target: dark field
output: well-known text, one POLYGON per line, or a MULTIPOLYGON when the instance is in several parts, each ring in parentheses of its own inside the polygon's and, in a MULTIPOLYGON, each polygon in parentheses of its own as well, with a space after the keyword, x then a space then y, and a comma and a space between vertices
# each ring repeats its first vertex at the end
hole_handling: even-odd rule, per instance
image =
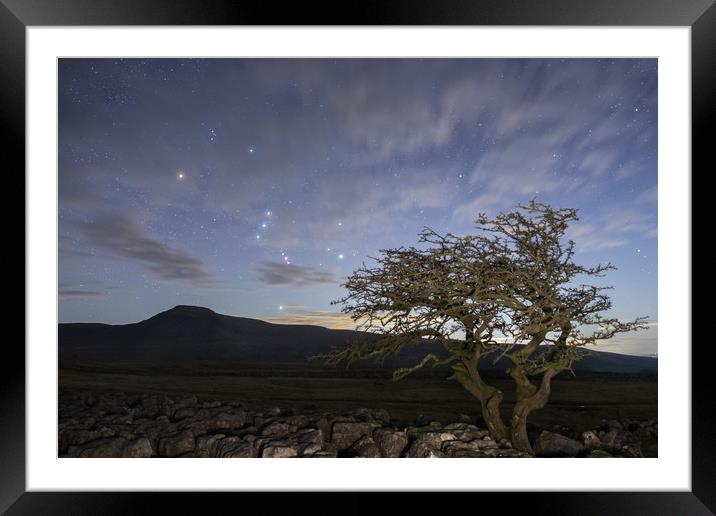
MULTIPOLYGON (((350 367, 330 365, 319 357, 350 342, 376 338, 368 334, 306 325, 280 325, 258 320, 218 314, 207 308, 180 305, 140 322, 126 325, 62 324, 58 327, 60 358, 60 388, 68 390, 109 391, 144 394, 193 395, 201 399, 238 402, 250 409, 259 411, 272 407, 302 411, 344 412, 359 408, 386 409, 395 424, 411 424, 419 420, 452 423, 468 416, 479 424, 479 402, 456 382, 446 379, 452 372, 448 366, 428 367, 397 383, 390 380, 390 370, 418 364, 432 344, 428 342, 416 343, 396 357, 388 357, 382 365, 372 361, 355 361, 350 367)), ((552 396, 546 407, 530 415, 532 425, 543 429, 559 425, 579 432, 597 428, 602 420, 655 420, 657 415, 657 359, 591 351, 575 363, 576 377, 563 373, 552 381, 552 396)), ((483 376, 505 393, 503 418, 508 418, 514 401, 512 380, 504 373, 509 364, 504 360, 483 360, 483 376)))
MULTIPOLYGON (((307 376, 305 371, 292 375, 290 370, 261 371, 237 370, 223 374, 207 374, 198 369, 167 371, 155 370, 111 371, 105 368, 60 368, 59 385, 61 391, 83 391, 194 395, 201 399, 236 401, 251 409, 261 409, 275 406, 300 410, 346 411, 362 407, 387 409, 394 422, 413 422, 419 417, 446 423, 457 420, 459 414, 479 417, 479 403, 456 382, 438 377, 412 377, 396 382, 384 377, 329 377, 307 376)), ((542 428, 560 425, 579 431, 596 428, 602 419, 629 420, 657 419, 657 377, 653 375, 581 375, 575 378, 567 377, 553 379, 551 396, 548 406, 530 415, 530 422, 542 428)), ((504 417, 508 416, 513 400, 511 379, 506 378, 489 378, 491 383, 501 388, 505 394, 504 417)))

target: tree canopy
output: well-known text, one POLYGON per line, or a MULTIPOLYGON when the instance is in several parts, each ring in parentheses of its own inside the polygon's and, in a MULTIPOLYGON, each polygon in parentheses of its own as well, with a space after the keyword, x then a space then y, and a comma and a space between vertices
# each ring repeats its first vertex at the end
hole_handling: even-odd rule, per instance
POLYGON ((577 219, 577 209, 559 209, 534 201, 491 218, 481 213, 476 222, 476 233, 468 235, 440 234, 427 227, 420 234, 417 246, 381 250, 372 268, 364 264, 350 275, 344 284, 348 294, 335 302, 356 321, 359 329, 379 334, 380 339, 358 342, 332 354, 329 359, 337 361, 373 358, 380 359, 425 341, 431 341, 443 349, 441 353, 429 352, 414 367, 396 370, 393 378, 399 379, 428 364, 447 364, 453 369, 453 377, 480 400, 483 416, 494 438, 509 438, 517 448, 532 451, 526 433, 527 414, 548 402, 551 378, 562 371, 570 370, 580 348, 612 337, 617 334, 642 328, 645 317, 626 322, 606 314, 613 305, 607 294, 609 288, 582 283, 580 279, 601 276, 615 267, 608 263, 590 267, 574 263, 575 241, 565 239, 568 225, 577 219), (517 399, 509 426, 505 426, 500 414, 502 392, 485 381, 480 374, 480 362, 489 358, 493 360, 506 357, 511 365, 506 372, 515 380, 517 399))

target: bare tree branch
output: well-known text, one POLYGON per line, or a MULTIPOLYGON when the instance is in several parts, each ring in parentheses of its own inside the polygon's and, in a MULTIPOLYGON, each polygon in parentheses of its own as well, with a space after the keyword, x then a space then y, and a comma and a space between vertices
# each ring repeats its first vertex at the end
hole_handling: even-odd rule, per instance
POLYGON ((645 317, 627 322, 603 315, 613 307, 606 288, 578 282, 579 278, 600 277, 615 267, 608 263, 590 267, 573 263, 575 243, 564 238, 569 224, 577 219, 577 209, 557 209, 534 201, 490 219, 484 214, 478 215, 475 235, 457 236, 450 233, 442 235, 427 226, 419 235, 417 246, 381 250, 372 268, 364 264, 350 275, 344 284, 348 294, 335 302, 356 321, 359 329, 377 334, 379 338, 354 344, 323 357, 334 362, 372 358, 382 360, 411 346, 430 341, 447 353, 448 359, 429 351, 417 365, 395 371, 394 378, 400 379, 428 364, 453 364, 454 378, 479 399, 490 430, 496 438, 510 437, 517 448, 532 451, 526 433, 526 415, 548 402, 551 378, 562 371, 570 371, 580 348, 611 338, 617 334, 644 328, 645 317), (511 364, 507 372, 516 382, 517 401, 509 432, 500 419, 498 407, 503 393, 484 382, 479 373, 480 360, 492 353, 496 362, 505 357, 511 364))

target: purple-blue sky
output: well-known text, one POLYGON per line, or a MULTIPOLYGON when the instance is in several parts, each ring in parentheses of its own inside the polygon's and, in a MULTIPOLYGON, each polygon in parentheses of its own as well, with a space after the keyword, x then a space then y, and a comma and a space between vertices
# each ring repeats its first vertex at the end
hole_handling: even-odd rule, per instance
POLYGON ((60 59, 59 68, 59 321, 135 322, 178 304, 202 305, 230 315, 343 327, 349 323, 329 302, 342 296, 341 280, 380 248, 414 244, 422 226, 460 234, 470 232, 478 211, 493 214, 534 198, 561 207, 579 207, 580 220, 570 231, 579 251, 575 259, 588 265, 611 260, 617 267, 603 281, 613 286, 614 314, 626 318, 647 315, 653 321, 651 330, 625 336, 599 349, 644 354, 656 354, 657 272, 657 60, 648 59, 60 59))

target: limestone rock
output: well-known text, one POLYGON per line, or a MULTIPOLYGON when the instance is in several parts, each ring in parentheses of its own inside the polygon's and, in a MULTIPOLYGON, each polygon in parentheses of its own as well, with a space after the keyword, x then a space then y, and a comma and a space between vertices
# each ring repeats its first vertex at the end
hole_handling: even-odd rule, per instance
POLYGON ((215 456, 216 444, 219 441, 225 438, 226 436, 222 434, 215 434, 213 435, 201 435, 197 437, 195 443, 194 456, 200 458, 207 458, 215 456))
POLYGON ((292 428, 290 424, 284 422, 276 421, 272 421, 264 426, 261 430, 260 435, 285 436, 291 432, 292 428))
POLYGON ((186 419, 181 421, 176 425, 178 430, 183 431, 188 431, 194 436, 205 434, 209 431, 208 426, 203 420, 186 419))
POLYGON ((586 431, 582 433, 582 442, 584 443, 584 447, 588 450, 592 450, 598 448, 602 445, 601 441, 598 436, 594 431, 586 431))
POLYGON ((213 448, 213 451, 211 457, 222 458, 249 458, 257 456, 255 447, 249 442, 234 436, 232 436, 217 441, 213 448))
POLYGON ((405 454, 405 457, 410 458, 434 458, 445 457, 445 454, 439 450, 431 446, 427 443, 416 439, 410 446, 405 454))
POLYGON ((79 446, 71 446, 68 450, 67 456, 72 457, 97 458, 127 457, 131 458, 146 457, 152 456, 153 452, 150 441, 146 438, 141 437, 133 441, 119 437, 103 438, 88 442, 79 446))
POLYGON ((371 436, 373 432, 379 425, 372 422, 335 422, 332 427, 331 432, 331 437, 330 441, 336 446, 339 451, 346 450, 359 439, 364 436, 371 436))
POLYGON ((383 457, 399 457, 407 445, 408 439, 406 432, 397 430, 382 428, 378 428, 373 433, 373 439, 377 445, 383 457))
POLYGON ((251 443, 234 436, 228 437, 222 434, 217 434, 213 435, 204 435, 196 437, 196 446, 193 455, 194 457, 211 458, 245 458, 256 457, 255 450, 251 443))
POLYGON ((584 449, 583 444, 578 441, 569 438, 562 435, 544 430, 539 436, 535 443, 534 448, 535 455, 539 457, 577 457, 584 449))
POLYGON ((174 412, 173 419, 176 421, 180 421, 184 419, 191 418, 203 418, 209 415, 207 411, 198 410, 194 407, 180 407, 174 412))
POLYGON ((115 431, 105 426, 103 426, 95 430, 86 430, 82 429, 78 430, 67 430, 61 433, 59 443, 60 452, 63 452, 71 446, 77 446, 97 439, 111 437, 115 436, 115 431))
POLYGON ((585 457, 592 458, 609 458, 614 457, 606 451, 597 449, 592 451, 585 457))
POLYGON ((453 432, 437 431, 435 432, 425 432, 420 435, 416 438, 434 448, 439 449, 441 448, 443 443, 447 441, 453 441, 458 440, 457 436, 453 432))
POLYGON ((482 456, 490 458, 532 458, 532 456, 528 453, 512 449, 494 448, 486 448, 481 450, 482 456))
POLYGON ((158 443, 158 447, 159 455, 163 457, 175 457, 194 450, 195 446, 195 442, 194 435, 189 431, 182 431, 176 435, 168 437, 161 438, 158 443))
POLYGON ((456 457, 485 456, 485 450, 490 449, 500 449, 499 445, 493 440, 475 439, 471 441, 447 441, 442 444, 441 451, 447 456, 456 457))
MULTIPOLYGON (((304 408, 305 412, 275 407, 259 414, 249 410, 238 402, 198 401, 196 396, 171 397, 158 395, 114 393, 102 394, 61 392, 58 401, 58 449, 61 457, 292 457, 464 457, 481 458, 504 457, 530 457, 526 453, 514 450, 508 441, 495 442, 486 430, 475 425, 471 416, 456 417, 457 422, 448 424, 419 418, 420 427, 388 427, 390 417, 387 411, 373 407, 338 413, 318 412, 315 406, 304 408)), ((533 441, 536 455, 542 457, 636 457, 657 453, 658 429, 657 421, 626 420, 604 420, 596 430, 579 433, 569 428, 553 425, 546 430, 530 427, 529 439, 533 441)))
POLYGON ((290 458, 298 456, 298 449, 294 444, 284 441, 274 441, 263 447, 261 455, 262 458, 290 458))
POLYGON ((600 432, 600 439, 602 443, 602 448, 609 452, 628 457, 642 457, 642 455, 640 443, 636 436, 627 431, 612 428, 608 433, 600 432))
POLYGON ((239 429, 245 425, 247 421, 247 415, 245 411, 239 408, 227 408, 216 413, 205 420, 207 431, 215 431, 239 429))
POLYGON ((348 451, 349 455, 354 457, 371 458, 381 458, 381 451, 373 439, 368 436, 364 436, 354 443, 348 451))
POLYGON ((160 436, 173 434, 177 431, 175 424, 169 423, 165 416, 163 416, 165 421, 144 419, 143 420, 135 421, 134 429, 137 434, 147 437, 152 443, 156 443, 160 436))

